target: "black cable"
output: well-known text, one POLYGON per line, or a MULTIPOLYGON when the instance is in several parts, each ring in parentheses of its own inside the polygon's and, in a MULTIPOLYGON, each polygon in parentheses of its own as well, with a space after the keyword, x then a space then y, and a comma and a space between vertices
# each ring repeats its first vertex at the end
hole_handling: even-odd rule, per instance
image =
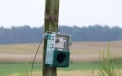
POLYGON ((40 42, 38 47, 34 58, 32 63, 31 72, 31 76, 33 76, 33 72, 32 74, 33 70, 33 66, 37 55, 41 44, 43 40, 42 38, 41 42, 40 42))
MULTIPOLYGON (((33 66, 37 55, 41 44, 43 40, 44 39, 42 39, 39 45, 34 58, 32 63, 31 72, 31 76, 33 76, 33 66)), ((50 17, 49 19, 53 26, 55 26, 52 20, 51 19, 50 17)))

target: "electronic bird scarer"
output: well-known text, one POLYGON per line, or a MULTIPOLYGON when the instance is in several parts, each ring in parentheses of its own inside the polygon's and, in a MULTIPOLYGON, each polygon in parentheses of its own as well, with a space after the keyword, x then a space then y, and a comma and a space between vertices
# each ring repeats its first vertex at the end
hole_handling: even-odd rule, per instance
POLYGON ((47 44, 46 53, 45 64, 51 67, 68 67, 69 66, 70 54, 69 50, 69 46, 71 46, 71 35, 57 33, 55 32, 48 32, 44 34, 44 38, 47 39, 47 44))

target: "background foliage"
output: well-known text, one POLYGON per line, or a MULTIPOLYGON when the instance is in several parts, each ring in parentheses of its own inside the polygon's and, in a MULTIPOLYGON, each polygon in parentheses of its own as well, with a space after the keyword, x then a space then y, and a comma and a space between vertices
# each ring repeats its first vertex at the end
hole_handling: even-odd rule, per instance
MULTIPOLYGON (((109 41, 122 40, 122 28, 116 26, 114 27, 109 28, 111 27, 104 25, 106 26, 96 25, 92 25, 94 26, 83 27, 79 27, 75 26, 71 27, 67 26, 59 26, 59 29, 61 33, 70 34, 72 35, 72 41, 109 41)), ((43 37, 44 28, 43 26, 38 28, 36 27, 31 28, 30 26, 26 25, 19 27, 14 27, 14 26, 10 28, 8 28, 0 27, 0 44, 9 44, 24 43, 35 43, 40 42, 40 41, 43 37)))

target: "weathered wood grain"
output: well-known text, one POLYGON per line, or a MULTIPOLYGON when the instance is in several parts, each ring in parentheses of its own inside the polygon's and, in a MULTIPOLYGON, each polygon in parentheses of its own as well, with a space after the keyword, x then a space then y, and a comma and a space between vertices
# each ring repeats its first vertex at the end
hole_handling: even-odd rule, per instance
MULTIPOLYGON (((44 32, 50 31, 57 32, 58 30, 58 22, 59 8, 59 0, 46 0, 45 4, 46 2, 45 7, 45 18, 44 27, 45 31, 44 32)), ((57 68, 55 67, 49 67, 45 65, 45 59, 46 49, 47 45, 46 47, 47 43, 47 42, 48 41, 44 40, 44 44, 43 59, 43 69, 42 76, 57 76, 57 68)))

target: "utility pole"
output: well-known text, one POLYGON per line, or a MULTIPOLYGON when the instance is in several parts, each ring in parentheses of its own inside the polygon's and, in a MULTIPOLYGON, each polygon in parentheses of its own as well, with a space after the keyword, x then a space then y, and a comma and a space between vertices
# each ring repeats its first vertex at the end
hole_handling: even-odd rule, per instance
MULTIPOLYGON (((45 4, 46 2, 45 7, 45 17, 44 21, 45 19, 44 26, 44 32, 50 31, 55 32, 59 31, 58 30, 58 21, 59 7, 59 0, 44 0, 46 1, 45 4)), ((47 45, 47 41, 48 40, 44 39, 44 44, 43 51, 44 49, 43 54, 43 69, 42 76, 57 76, 57 68, 55 67, 50 67, 46 65, 45 64, 46 50, 47 45)))

